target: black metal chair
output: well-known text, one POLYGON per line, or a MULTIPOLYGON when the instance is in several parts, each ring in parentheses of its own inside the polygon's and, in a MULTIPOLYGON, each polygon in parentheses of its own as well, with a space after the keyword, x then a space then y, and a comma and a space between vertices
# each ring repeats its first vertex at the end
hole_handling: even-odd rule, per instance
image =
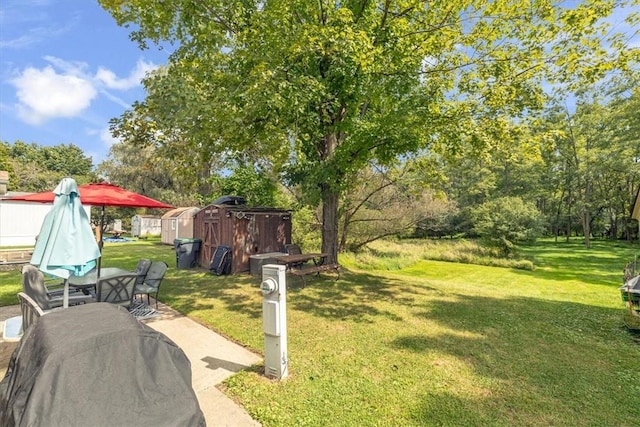
POLYGON ((137 274, 136 287, 142 285, 152 263, 151 259, 143 259, 139 260, 135 270, 133 272, 137 274))
MULTIPOLYGON (((22 267, 22 280, 23 292, 29 296, 42 310, 46 311, 63 306, 63 292, 61 289, 50 292, 45 285, 45 281, 44 274, 33 265, 27 264, 22 267)), ((85 303, 92 302, 92 297, 76 291, 69 290, 69 306, 85 303)))
MULTIPOLYGON (((289 255, 301 255, 302 253, 300 246, 296 244, 285 244, 284 247, 284 252, 288 254, 289 255)), ((307 262, 308 261, 304 261, 290 265, 294 268, 300 268, 304 266, 307 262)))
POLYGON ((21 328, 23 332, 25 331, 38 320, 38 318, 44 315, 45 311, 28 295, 23 292, 18 292, 18 298, 20 302, 22 318, 22 324, 21 328))
POLYGON ((289 255, 298 255, 302 254, 301 249, 298 244, 285 244, 284 247, 284 252, 285 252, 289 255))
POLYGON ((134 273, 128 273, 130 274, 125 274, 100 277, 97 281, 96 285, 95 302, 106 302, 119 305, 128 308, 133 301, 135 288, 135 285, 138 275, 134 273))
POLYGON ((162 261, 156 261, 151 264, 144 280, 143 284, 136 286, 135 293, 137 295, 147 295, 147 303, 150 304, 150 294, 155 294, 156 308, 158 307, 158 299, 157 301, 160 286, 167 270, 169 265, 162 261))

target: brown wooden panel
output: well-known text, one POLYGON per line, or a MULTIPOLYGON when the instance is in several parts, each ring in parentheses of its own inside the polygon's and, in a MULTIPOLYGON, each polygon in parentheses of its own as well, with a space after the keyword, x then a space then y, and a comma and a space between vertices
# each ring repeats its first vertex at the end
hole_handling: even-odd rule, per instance
POLYGON ((291 242, 291 213, 285 210, 270 208, 249 208, 245 206, 220 206, 210 205, 199 211, 194 220, 194 237, 202 239, 202 243, 200 255, 200 263, 201 267, 207 267, 218 245, 229 245, 232 249, 232 273, 249 271, 249 261, 251 255, 279 251, 284 244, 291 242))

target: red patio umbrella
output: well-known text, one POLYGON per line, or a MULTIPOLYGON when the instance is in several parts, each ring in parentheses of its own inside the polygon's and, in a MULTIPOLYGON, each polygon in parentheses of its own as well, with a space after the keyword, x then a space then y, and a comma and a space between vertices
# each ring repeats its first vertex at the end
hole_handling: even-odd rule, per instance
MULTIPOLYGON (((113 184, 107 183, 92 183, 78 186, 81 201, 83 205, 103 206, 129 207, 144 208, 163 208, 170 209, 174 207, 164 203, 132 191, 127 190, 113 184)), ((11 201, 28 201, 44 203, 53 203, 55 195, 52 190, 44 192, 12 197, 4 200, 11 201)))
MULTIPOLYGON (((153 199, 135 192, 130 191, 116 185, 108 183, 92 183, 78 186, 80 196, 80 200, 83 205, 102 206, 100 230, 100 236, 102 237, 104 229, 105 206, 143 208, 150 208, 171 209, 175 207, 153 199)), ((36 193, 8 198, 4 201, 21 201, 47 203, 53 203, 55 196, 52 190, 47 192, 36 193)), ((102 249, 102 242, 99 242, 100 249, 102 249)), ((100 263, 101 257, 98 262, 100 263)))

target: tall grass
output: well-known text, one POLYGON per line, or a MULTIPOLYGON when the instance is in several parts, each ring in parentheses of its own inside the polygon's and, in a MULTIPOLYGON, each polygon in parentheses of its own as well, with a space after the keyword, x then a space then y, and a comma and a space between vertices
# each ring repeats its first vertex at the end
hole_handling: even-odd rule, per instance
POLYGON ((534 263, 523 255, 516 252, 512 258, 503 258, 501 249, 485 245, 475 240, 455 239, 427 240, 396 240, 388 239, 375 241, 370 243, 358 253, 343 255, 341 259, 350 264, 356 264, 365 270, 382 270, 393 271, 409 266, 420 260, 433 260, 471 264, 532 270, 534 269, 534 263))

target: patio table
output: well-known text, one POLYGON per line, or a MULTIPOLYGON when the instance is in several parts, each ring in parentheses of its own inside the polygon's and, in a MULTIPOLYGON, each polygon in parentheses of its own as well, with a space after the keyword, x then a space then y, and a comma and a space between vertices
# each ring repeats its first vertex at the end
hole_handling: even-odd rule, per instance
POLYGON ((326 253, 309 253, 305 254, 301 254, 289 255, 285 254, 278 256, 273 257, 278 263, 285 264, 289 270, 290 270, 298 264, 311 260, 313 260, 315 266, 324 264, 325 258, 329 255, 326 253))
MULTIPOLYGON (((98 278, 96 269, 82 276, 71 276, 69 279, 69 285, 77 289, 82 290, 85 294, 88 293, 88 289, 95 288, 98 278)), ((134 272, 132 271, 116 267, 106 267, 100 269, 100 277, 105 277, 115 275, 130 274, 134 272)))

